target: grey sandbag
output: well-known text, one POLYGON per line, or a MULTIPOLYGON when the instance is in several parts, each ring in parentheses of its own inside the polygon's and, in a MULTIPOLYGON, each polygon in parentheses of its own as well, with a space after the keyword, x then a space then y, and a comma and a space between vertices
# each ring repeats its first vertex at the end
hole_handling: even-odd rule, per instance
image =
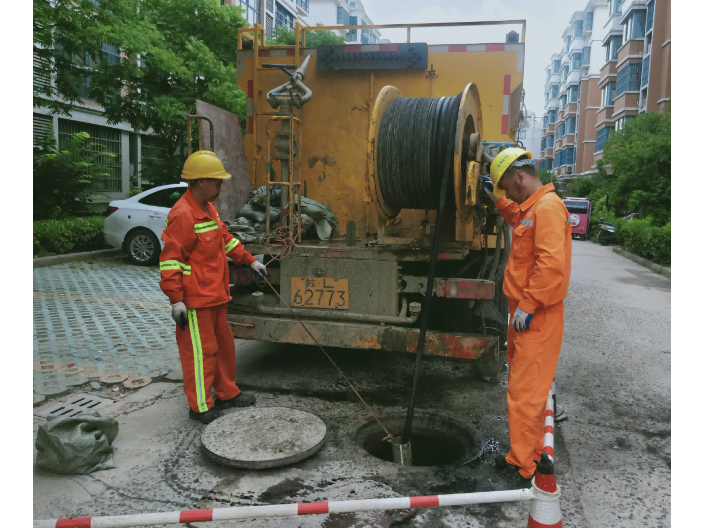
MULTIPOLYGON (((266 221, 266 209, 252 206, 252 204, 246 203, 238 210, 235 216, 238 218, 243 217, 247 218, 253 221, 253 223, 261 223, 266 221)), ((280 213, 280 209, 275 207, 270 207, 270 221, 275 221, 279 219, 280 213)))
MULTIPOLYGON (((266 184, 254 190, 249 193, 246 202, 254 205, 265 206, 266 202, 266 184)), ((270 201, 271 205, 280 205, 281 195, 281 186, 275 186, 271 185, 271 194, 270 201)))
POLYGON ((112 443, 118 434, 118 422, 113 418, 100 416, 97 412, 79 414, 74 416, 49 416, 47 423, 40 424, 35 445, 38 452, 37 459, 37 466, 46 470, 62 474, 87 474, 95 471, 114 468, 112 443))

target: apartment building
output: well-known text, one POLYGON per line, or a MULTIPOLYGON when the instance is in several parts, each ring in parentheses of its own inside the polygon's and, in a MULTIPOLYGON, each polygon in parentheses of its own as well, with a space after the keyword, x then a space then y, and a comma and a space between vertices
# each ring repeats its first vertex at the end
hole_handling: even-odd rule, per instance
POLYGON ((541 144, 540 167, 554 170, 562 186, 576 175, 594 173, 596 161, 602 158, 604 145, 611 131, 620 129, 626 121, 639 113, 664 110, 670 102, 670 0, 589 0, 583 10, 574 13, 562 35, 564 45, 558 53, 553 54, 546 68, 545 107, 541 144))
MULTIPOLYGON (((273 38, 273 30, 277 27, 293 29, 296 22, 304 26, 314 26, 320 24, 325 26, 346 25, 374 25, 367 14, 361 1, 353 0, 221 0, 221 4, 240 5, 243 9, 245 18, 249 21, 250 25, 257 23, 264 27, 267 40, 273 38)), ((379 42, 380 32, 375 29, 361 30, 336 30, 341 36, 345 36, 350 43, 375 44, 379 42)))

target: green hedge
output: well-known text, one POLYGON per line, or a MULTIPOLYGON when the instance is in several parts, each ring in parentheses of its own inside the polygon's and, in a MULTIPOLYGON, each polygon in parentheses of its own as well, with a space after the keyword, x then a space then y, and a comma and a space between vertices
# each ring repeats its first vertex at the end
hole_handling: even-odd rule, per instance
POLYGON ((39 220, 33 222, 33 251, 34 257, 40 257, 86 251, 98 250, 106 248, 103 228, 105 219, 102 215, 82 218, 69 218, 58 220, 39 220))
POLYGON ((644 258, 655 262, 659 264, 669 266, 671 262, 671 221, 661 227, 653 226, 651 219, 633 220, 624 220, 620 219, 615 221, 616 235, 624 250, 628 251, 644 258))

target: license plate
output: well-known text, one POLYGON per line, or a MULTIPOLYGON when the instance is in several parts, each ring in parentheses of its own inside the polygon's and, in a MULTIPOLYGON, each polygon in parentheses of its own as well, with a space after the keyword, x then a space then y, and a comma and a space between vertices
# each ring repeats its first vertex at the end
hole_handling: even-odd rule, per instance
POLYGON ((349 309, 349 292, 348 279, 340 279, 309 277, 291 277, 291 305, 294 307, 315 308, 332 309, 349 309))

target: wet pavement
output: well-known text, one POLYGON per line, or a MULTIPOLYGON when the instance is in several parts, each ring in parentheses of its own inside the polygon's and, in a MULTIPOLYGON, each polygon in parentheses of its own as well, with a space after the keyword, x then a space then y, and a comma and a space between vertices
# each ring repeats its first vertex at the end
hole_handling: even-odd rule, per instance
MULTIPOLYGON (((328 431, 324 447, 309 459, 279 469, 241 470, 214 465, 201 453, 200 436, 204 426, 188 419, 186 401, 177 376, 159 377, 148 387, 131 391, 100 413, 117 418, 121 429, 114 444, 116 468, 83 476, 52 475, 34 467, 34 519, 74 516, 93 516, 187 509, 487 491, 502 488, 503 478, 492 467, 493 456, 508 449, 505 372, 496 382, 477 381, 470 363, 444 358, 425 358, 416 413, 420 420, 462 438, 461 445, 444 445, 455 462, 442 466, 401 467, 371 455, 364 445, 376 423, 317 348, 238 341, 237 382, 242 389, 256 395, 258 407, 288 407, 312 412, 324 421, 328 431)), ((565 338, 557 373, 558 402, 566 407, 570 419, 556 427, 556 476, 562 491, 563 526, 670 526, 670 282, 601 246, 575 240, 570 296, 566 302, 565 338)), ((72 305, 62 304, 63 315, 52 322, 53 337, 36 335, 44 358, 97 362, 93 355, 75 356, 73 350, 92 350, 119 339, 108 356, 112 362, 128 368, 128 355, 137 368, 170 368, 179 363, 164 297, 160 299, 155 268, 134 268, 117 260, 35 270, 35 300, 60 299, 47 293, 82 296, 70 299, 94 327, 71 325, 72 305), (72 346, 85 330, 93 346, 72 346), (111 284, 102 288, 96 285, 95 276, 111 284), (126 355, 115 352, 122 345, 132 348, 126 355), (138 288, 121 287, 133 280, 138 288)), ((369 526, 526 527, 529 505, 504 503, 472 506, 199 524, 192 526, 363 527, 369 526)), ((329 352, 388 428, 402 423, 413 371, 413 355, 333 349, 329 352)), ((68 390, 92 391, 86 385, 68 390)))

